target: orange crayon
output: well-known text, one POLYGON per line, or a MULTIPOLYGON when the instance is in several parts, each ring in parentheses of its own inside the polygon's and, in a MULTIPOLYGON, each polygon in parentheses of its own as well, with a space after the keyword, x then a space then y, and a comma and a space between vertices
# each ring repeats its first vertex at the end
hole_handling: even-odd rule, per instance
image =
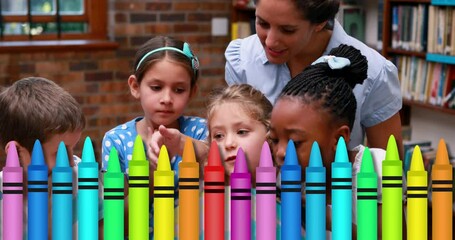
POLYGON ((182 162, 179 163, 179 196, 180 194, 179 203, 179 240, 186 240, 199 239, 199 165, 196 160, 194 148, 191 138, 186 137, 183 153, 182 162))
POLYGON ((449 161, 447 149, 446 145, 443 139, 441 139, 438 146, 435 163, 433 164, 431 176, 432 182, 432 239, 443 240, 453 240, 452 220, 453 208, 452 196, 453 178, 452 171, 452 166, 449 161))

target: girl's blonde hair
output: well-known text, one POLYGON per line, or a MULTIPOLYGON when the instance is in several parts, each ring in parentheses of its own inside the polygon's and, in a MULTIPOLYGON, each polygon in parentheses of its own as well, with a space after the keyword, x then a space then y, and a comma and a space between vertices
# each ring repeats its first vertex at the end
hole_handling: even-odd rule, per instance
POLYGON ((221 89, 216 89, 210 94, 207 109, 207 115, 208 127, 210 130, 210 124, 213 114, 217 107, 224 103, 237 103, 251 118, 256 120, 260 122, 265 126, 268 132, 270 125, 270 119, 273 106, 263 93, 258 90, 247 84, 241 84, 237 85, 232 85, 228 87, 221 89))

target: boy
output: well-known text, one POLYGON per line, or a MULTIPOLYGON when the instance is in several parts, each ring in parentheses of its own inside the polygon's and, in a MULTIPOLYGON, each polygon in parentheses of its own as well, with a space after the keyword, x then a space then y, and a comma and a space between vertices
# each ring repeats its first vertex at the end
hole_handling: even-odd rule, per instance
MULTIPOLYGON (((51 186, 52 180, 51 171, 56 163, 56 156, 59 143, 63 140, 66 145, 71 165, 73 166, 73 190, 74 188, 73 196, 73 237, 77 235, 77 164, 81 161, 78 157, 73 155, 73 149, 78 142, 85 127, 85 118, 79 105, 75 99, 66 91, 55 83, 47 79, 38 77, 29 77, 14 82, 11 86, 4 89, 0 94, 0 138, 0 148, 7 150, 11 141, 15 141, 21 164, 24 170, 24 211, 26 211, 27 168, 31 161, 31 154, 34 143, 37 138, 41 142, 46 163, 49 170, 49 186, 51 186)), ((24 216, 24 239, 26 239, 27 220, 24 216)), ((52 222, 49 220, 49 236, 52 233, 51 228, 52 222)), ((102 186, 101 183, 99 192, 102 197, 102 186)), ((102 219, 102 212, 98 217, 102 219)), ((49 199, 51 196, 51 191, 49 191, 49 199)), ((98 211, 102 210, 101 204, 98 211)), ((99 235, 102 236, 102 230, 99 235)))

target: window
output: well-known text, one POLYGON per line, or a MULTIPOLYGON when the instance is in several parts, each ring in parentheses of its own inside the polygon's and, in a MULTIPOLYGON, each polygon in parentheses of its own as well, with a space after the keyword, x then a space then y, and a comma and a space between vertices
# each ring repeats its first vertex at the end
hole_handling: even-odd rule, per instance
POLYGON ((96 39, 101 40, 105 40, 107 36, 107 0, 0 0, 0 41, 19 41, 52 40, 91 40, 96 39))

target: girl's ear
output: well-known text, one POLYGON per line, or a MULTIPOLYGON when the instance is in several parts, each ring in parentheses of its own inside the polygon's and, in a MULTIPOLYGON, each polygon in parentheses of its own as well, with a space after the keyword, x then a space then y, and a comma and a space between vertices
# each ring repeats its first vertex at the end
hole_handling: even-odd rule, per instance
POLYGON ((347 125, 343 125, 336 129, 334 136, 333 134, 333 136, 337 139, 333 139, 336 140, 332 142, 334 143, 332 146, 334 153, 336 150, 338 141, 340 137, 343 137, 347 145, 349 143, 350 139, 350 129, 347 125))
POLYGON ((130 75, 128 79, 128 83, 130 90, 131 95, 135 98, 138 99, 140 98, 140 92, 139 90, 140 86, 135 75, 130 75))

